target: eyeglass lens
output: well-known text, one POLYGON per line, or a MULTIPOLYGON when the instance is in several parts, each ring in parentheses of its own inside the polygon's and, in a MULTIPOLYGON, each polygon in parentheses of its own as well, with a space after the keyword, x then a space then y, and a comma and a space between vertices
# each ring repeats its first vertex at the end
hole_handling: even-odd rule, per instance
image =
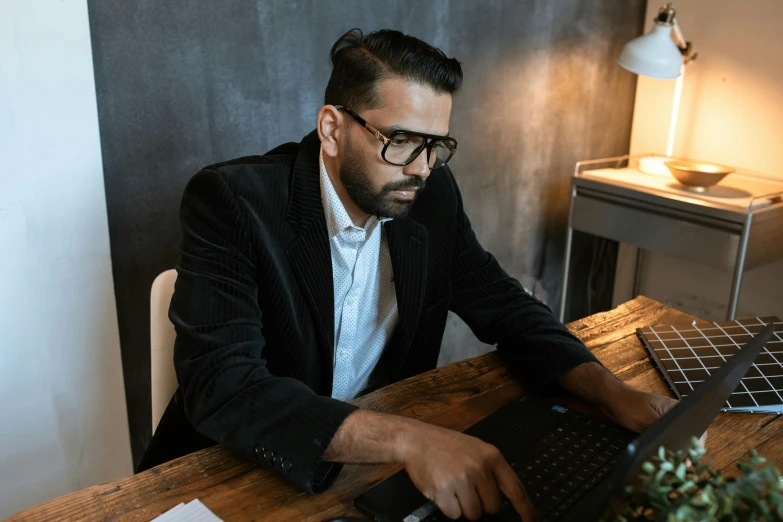
MULTIPOLYGON (((384 159, 391 163, 402 165, 408 164, 416 158, 426 146, 427 142, 426 138, 416 135, 403 133, 394 135, 386 148, 384 159)), ((431 169, 438 168, 446 163, 454 151, 454 145, 451 141, 437 140, 432 144, 431 152, 429 156, 429 166, 431 169)))

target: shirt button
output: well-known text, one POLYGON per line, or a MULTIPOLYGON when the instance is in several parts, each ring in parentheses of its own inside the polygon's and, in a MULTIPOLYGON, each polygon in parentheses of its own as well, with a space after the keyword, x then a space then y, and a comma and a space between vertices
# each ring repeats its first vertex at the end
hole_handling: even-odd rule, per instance
POLYGON ((347 356, 348 352, 347 350, 342 350, 340 353, 341 356, 343 357, 347 356))
POLYGON ((355 302, 355 300, 353 297, 349 297, 346 301, 346 302, 349 306, 353 306, 355 302))

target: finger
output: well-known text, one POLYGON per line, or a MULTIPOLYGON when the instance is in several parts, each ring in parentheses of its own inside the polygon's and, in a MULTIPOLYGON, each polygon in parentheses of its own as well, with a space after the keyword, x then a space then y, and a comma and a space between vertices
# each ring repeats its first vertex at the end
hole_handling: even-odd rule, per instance
POLYGON ((537 517, 535 511, 522 483, 511 468, 506 461, 502 461, 495 469, 493 473, 501 490, 511 502, 514 508, 521 517, 524 522, 536 521, 537 517))
POLYGON ((452 491, 449 491, 435 496, 433 500, 443 514, 450 518, 455 520, 462 516, 462 511, 456 494, 452 491))
POLYGON ((656 396, 658 399, 655 408, 658 414, 662 417, 677 405, 679 401, 671 398, 660 396, 656 396))
POLYGON ((485 476, 476 485, 476 490, 480 500, 483 511, 487 513, 495 513, 500 510, 501 502, 500 492, 498 489, 498 485, 494 478, 485 476))
POLYGON ((478 493, 474 484, 468 481, 462 481, 456 486, 457 497, 462 514, 466 518, 470 520, 478 520, 482 514, 482 505, 478 493))

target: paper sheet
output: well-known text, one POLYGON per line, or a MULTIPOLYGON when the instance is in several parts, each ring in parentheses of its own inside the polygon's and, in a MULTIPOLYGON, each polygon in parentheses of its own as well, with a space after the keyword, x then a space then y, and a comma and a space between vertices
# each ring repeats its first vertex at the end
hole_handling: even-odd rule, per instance
POLYGON ((187 504, 181 503, 163 514, 154 519, 150 522, 224 522, 216 516, 202 503, 197 499, 195 499, 187 504))

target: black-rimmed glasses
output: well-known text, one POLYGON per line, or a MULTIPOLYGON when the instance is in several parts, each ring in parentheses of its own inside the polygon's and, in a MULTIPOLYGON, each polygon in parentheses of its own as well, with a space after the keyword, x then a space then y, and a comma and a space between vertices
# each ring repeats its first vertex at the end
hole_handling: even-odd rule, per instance
POLYGON ((427 152, 427 161, 430 169, 436 169, 446 164, 457 150, 457 141, 450 137, 428 134, 405 130, 395 130, 387 137, 376 128, 350 109, 340 105, 334 105, 339 110, 343 110, 349 114, 380 141, 384 144, 381 154, 382 158, 388 163, 399 166, 405 166, 413 162, 425 148, 427 152))

